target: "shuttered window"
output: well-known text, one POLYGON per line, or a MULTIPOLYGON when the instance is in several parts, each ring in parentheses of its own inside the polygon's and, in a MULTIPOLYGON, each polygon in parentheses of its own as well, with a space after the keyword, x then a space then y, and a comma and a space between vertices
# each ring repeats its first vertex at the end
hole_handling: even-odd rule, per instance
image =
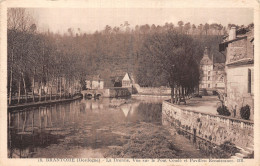
POLYGON ((251 71, 251 69, 248 69, 248 93, 251 93, 251 88, 252 84, 250 83, 252 83, 251 74, 252 76, 251 71))
POLYGON ((254 94, 254 69, 252 69, 251 72, 251 93, 254 94))

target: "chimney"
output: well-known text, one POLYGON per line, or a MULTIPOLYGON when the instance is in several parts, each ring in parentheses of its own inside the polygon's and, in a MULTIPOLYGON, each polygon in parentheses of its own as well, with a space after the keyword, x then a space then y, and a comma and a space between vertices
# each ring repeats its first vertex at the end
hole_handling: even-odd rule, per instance
POLYGON ((231 27, 230 31, 229 32, 229 40, 232 40, 236 38, 236 27, 231 27))

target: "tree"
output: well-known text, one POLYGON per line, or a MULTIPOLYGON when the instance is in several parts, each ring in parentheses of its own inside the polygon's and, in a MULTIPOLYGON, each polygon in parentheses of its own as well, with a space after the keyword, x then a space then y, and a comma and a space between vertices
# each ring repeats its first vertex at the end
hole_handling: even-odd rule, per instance
POLYGON ((181 33, 183 29, 183 23, 184 25, 183 21, 178 21, 179 29, 181 33))
MULTIPOLYGON (((181 98, 185 100, 185 96, 193 92, 195 87, 198 86, 199 80, 199 69, 198 64, 194 57, 194 53, 198 53, 196 51, 197 43, 189 36, 173 31, 169 31, 161 34, 156 33, 147 39, 144 43, 142 50, 142 54, 150 55, 150 59, 153 59, 153 66, 158 71, 163 70, 158 73, 165 73, 168 83, 172 90, 172 102, 175 98, 175 103, 179 103, 181 98)), ((154 72, 153 75, 159 74, 154 72)))
POLYGON ((203 29, 203 24, 199 24, 198 28, 201 36, 203 29))
POLYGON ((192 28, 192 29, 193 34, 196 29, 196 27, 193 23, 192 28))
POLYGON ((205 31, 206 35, 208 35, 209 25, 210 24, 206 23, 205 24, 203 28, 205 31))
MULTIPOLYGON (((26 43, 30 40, 30 35, 26 35, 26 34, 30 29, 33 33, 36 29, 36 25, 31 22, 33 22, 33 18, 29 15, 25 9, 21 8, 9 8, 7 12, 7 17, 8 39, 8 68, 10 72, 8 78, 10 78, 9 85, 9 104, 12 104, 11 103, 13 92, 12 90, 14 89, 13 84, 14 86, 13 81, 21 82, 20 81, 19 77, 20 78, 19 74, 16 80, 12 77, 14 77, 13 73, 20 73, 22 76, 22 80, 25 80, 25 78, 23 78, 27 75, 25 73, 27 69, 26 62, 26 54, 28 51, 26 43)), ((25 95, 27 95, 26 84, 25 86, 25 81, 22 82, 24 82, 24 86, 25 95)))
POLYGON ((191 29, 191 27, 190 22, 186 23, 184 26, 184 30, 186 34, 188 34, 190 29, 191 29))

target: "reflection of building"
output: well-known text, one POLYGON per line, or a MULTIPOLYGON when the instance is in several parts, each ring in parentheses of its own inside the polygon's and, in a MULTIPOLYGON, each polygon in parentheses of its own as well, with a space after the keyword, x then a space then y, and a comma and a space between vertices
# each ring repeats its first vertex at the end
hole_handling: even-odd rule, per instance
MULTIPOLYGON (((239 112, 240 108, 248 104, 253 111, 254 107, 254 91, 253 87, 254 81, 253 77, 254 65, 254 29, 253 25, 248 27, 237 30, 233 26, 231 29, 229 35, 219 46, 219 51, 225 51, 226 55, 226 71, 227 77, 226 88, 226 92, 227 96, 225 101, 228 108, 232 109, 237 109, 237 112, 239 112)), ((249 118, 252 119, 253 115, 249 118)), ((252 115, 252 110, 250 114, 252 115)), ((236 114, 239 115, 239 113, 236 114)))
POLYGON ((87 76, 86 84, 86 88, 89 89, 104 89, 104 80, 100 78, 100 75, 96 75, 98 76, 87 76))
POLYGON ((225 67, 224 63, 214 63, 214 61, 209 58, 209 52, 206 46, 204 53, 204 55, 200 63, 201 75, 200 88, 210 89, 211 88, 224 88, 225 84, 224 83, 225 76, 224 65, 225 67))

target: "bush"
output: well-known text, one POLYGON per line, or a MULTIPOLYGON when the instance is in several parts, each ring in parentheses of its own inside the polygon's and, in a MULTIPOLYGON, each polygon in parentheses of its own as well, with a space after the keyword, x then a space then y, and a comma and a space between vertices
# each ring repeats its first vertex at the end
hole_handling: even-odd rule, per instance
POLYGON ((240 111, 240 115, 242 119, 249 120, 250 114, 250 106, 246 105, 247 106, 241 107, 240 111))
POLYGON ((208 93, 206 89, 202 89, 202 93, 201 91, 202 95, 203 96, 208 96, 208 93))
POLYGON ((223 106, 219 106, 217 109, 217 111, 219 115, 230 116, 231 114, 226 106, 222 105, 223 106))
POLYGON ((193 97, 196 98, 194 97, 201 98, 202 98, 202 95, 198 94, 193 94, 192 97, 193 97))

